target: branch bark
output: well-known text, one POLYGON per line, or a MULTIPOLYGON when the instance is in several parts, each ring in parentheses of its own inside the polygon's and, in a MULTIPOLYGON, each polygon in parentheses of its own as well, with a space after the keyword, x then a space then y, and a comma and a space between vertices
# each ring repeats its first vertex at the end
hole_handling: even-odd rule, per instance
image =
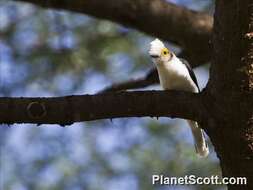
POLYGON ((220 160, 223 176, 234 177, 240 177, 242 176, 247 178, 247 185, 228 185, 229 190, 253 189, 253 99, 253 12, 253 0, 247 0, 244 1, 236 0, 231 1, 227 0, 220 1, 216 0, 213 42, 214 42, 214 58, 211 66, 210 79, 206 90, 207 94, 204 102, 209 109, 209 114, 213 121, 206 129, 209 136, 215 148, 217 155, 220 160))
POLYGON ((127 92, 109 93, 94 95, 71 96, 46 98, 14 98, 0 97, 0 123, 10 124, 17 123, 55 124, 66 125, 71 124, 74 122, 88 121, 102 119, 109 119, 121 117, 141 117, 145 116, 154 117, 160 117, 164 116, 169 117, 177 117, 195 120, 201 120, 202 118, 203 112, 200 94, 195 94, 183 92, 171 91, 137 91, 133 92, 127 92))
POLYGON ((209 42, 212 28, 213 21, 212 17, 204 13, 194 11, 186 9, 187 8, 177 6, 164 0, 134 0, 136 1, 128 0, 120 0, 122 1, 108 0, 105 1, 101 0, 77 0, 73 1, 69 0, 15 0, 18 1, 27 2, 47 8, 66 10, 89 15, 102 19, 107 19, 123 25, 125 26, 134 28, 151 35, 161 38, 161 39, 173 42, 181 46, 185 51, 185 58, 194 66, 202 64, 210 60, 210 56, 211 54, 209 42), (191 42, 194 38, 194 43, 191 42))

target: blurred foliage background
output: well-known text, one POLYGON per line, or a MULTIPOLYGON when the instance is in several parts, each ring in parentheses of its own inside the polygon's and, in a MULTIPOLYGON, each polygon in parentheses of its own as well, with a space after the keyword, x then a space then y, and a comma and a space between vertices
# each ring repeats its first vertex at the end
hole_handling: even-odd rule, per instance
MULTIPOLYGON (((211 145, 211 155, 206 159, 200 159, 196 157, 190 131, 184 121, 165 118, 143 118, 139 119, 131 118, 78 123, 62 128, 56 125, 45 125, 39 126, 27 124, 10 126, 0 125, 0 189, 7 190, 110 190, 161 190, 166 189, 187 190, 191 189, 204 190, 223 190, 225 186, 151 186, 151 174, 163 174, 169 176, 182 176, 187 175, 208 176, 221 174, 218 161, 211 145)), ((151 68, 152 64, 147 54, 149 43, 154 38, 134 30, 103 20, 99 20, 83 15, 61 11, 46 10, 27 4, 4 0, 0 0, 0 96, 59 96, 75 94, 93 94, 114 83, 142 76, 151 68)), ((173 2, 195 10, 200 10, 212 13, 213 9, 213 1, 191 0, 174 0, 173 2)), ((195 69, 201 88, 205 86, 208 79, 208 65, 195 69)), ((180 52, 180 48, 172 44, 167 44, 173 51, 180 52)), ((160 89, 159 86, 153 86, 146 89, 160 89)))

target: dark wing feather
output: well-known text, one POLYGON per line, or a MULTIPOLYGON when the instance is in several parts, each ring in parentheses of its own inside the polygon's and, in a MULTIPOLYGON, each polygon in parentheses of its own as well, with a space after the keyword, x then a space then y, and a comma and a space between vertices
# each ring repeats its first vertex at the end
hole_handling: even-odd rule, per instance
POLYGON ((180 58, 180 62, 181 60, 182 62, 186 67, 190 75, 190 76, 197 87, 198 89, 198 91, 200 91, 197 80, 196 76, 193 70, 187 60, 180 58))

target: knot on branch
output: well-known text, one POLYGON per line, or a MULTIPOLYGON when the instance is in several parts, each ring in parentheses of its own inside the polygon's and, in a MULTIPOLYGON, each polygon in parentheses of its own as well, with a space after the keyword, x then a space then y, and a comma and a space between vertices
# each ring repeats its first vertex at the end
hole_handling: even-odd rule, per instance
POLYGON ((37 102, 31 102, 27 107, 27 112, 30 118, 34 119, 38 119, 43 117, 45 116, 47 112, 46 111, 45 105, 43 103, 37 102))

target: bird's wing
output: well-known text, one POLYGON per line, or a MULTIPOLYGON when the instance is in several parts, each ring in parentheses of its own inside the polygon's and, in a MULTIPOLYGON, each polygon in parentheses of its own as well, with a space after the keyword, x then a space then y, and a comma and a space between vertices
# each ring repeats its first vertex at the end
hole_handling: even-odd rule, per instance
POLYGON ((180 60, 186 67, 190 75, 190 76, 197 87, 198 89, 198 91, 200 91, 196 76, 193 70, 187 60, 180 58, 180 60))

